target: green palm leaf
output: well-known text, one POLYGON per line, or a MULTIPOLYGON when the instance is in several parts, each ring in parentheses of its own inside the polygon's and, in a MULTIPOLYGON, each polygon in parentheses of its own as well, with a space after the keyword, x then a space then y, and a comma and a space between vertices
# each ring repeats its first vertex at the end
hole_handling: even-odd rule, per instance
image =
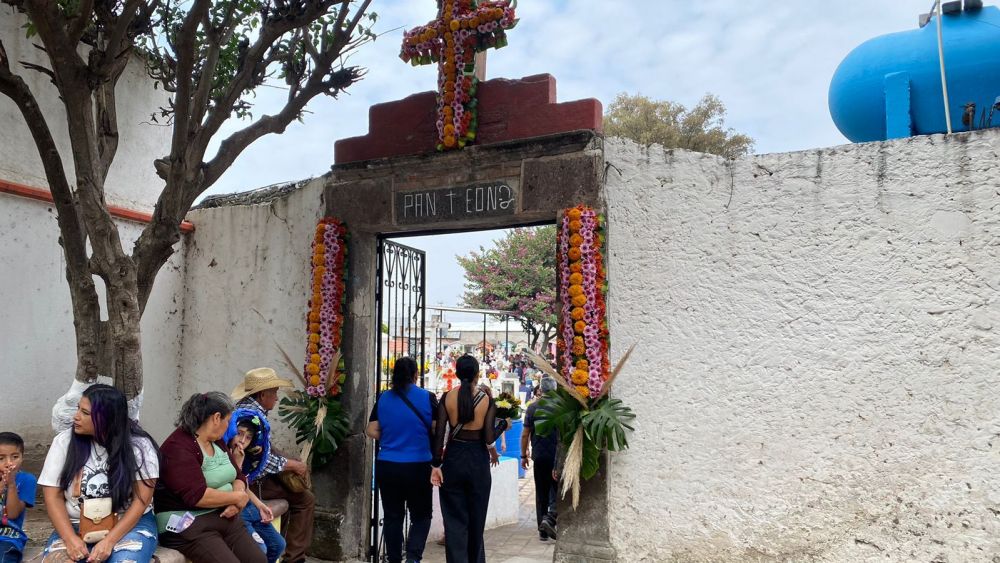
POLYGON ((627 448, 626 430, 632 431, 635 429, 628 423, 635 418, 635 414, 619 400, 606 397, 597 402, 590 411, 585 411, 581 416, 581 422, 588 438, 598 450, 607 449, 611 451, 618 451, 627 448))
POLYGON ((560 439, 568 446, 581 422, 581 413, 585 412, 583 406, 565 390, 557 389, 540 399, 536 414, 535 431, 541 436, 548 436, 553 432, 557 432, 560 439))

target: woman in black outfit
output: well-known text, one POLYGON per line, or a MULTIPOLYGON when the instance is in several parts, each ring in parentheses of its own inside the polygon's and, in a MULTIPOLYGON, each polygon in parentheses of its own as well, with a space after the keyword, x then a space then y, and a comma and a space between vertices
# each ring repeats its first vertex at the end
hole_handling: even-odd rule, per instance
POLYGON ((440 487, 440 498, 445 530, 447 563, 471 563, 483 560, 483 535, 491 487, 490 458, 487 449, 510 424, 507 420, 495 421, 496 407, 488 389, 475 390, 479 375, 479 362, 473 357, 465 354, 456 361, 457 376, 461 383, 460 388, 443 395, 438 409, 431 477, 431 484, 440 487), (446 456, 444 450, 446 435, 449 436, 446 456))

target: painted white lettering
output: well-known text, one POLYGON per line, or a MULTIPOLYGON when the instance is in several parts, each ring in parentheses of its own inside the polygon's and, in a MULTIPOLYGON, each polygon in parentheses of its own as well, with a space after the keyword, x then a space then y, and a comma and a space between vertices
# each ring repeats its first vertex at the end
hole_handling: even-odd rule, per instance
POLYGON ((474 195, 473 188, 466 188, 466 213, 469 214, 473 213, 472 202, 473 202, 472 198, 474 195))
POLYGON ((436 215, 436 193, 430 192, 427 195, 427 213, 430 217, 436 215))
POLYGON ((409 212, 413 207, 413 199, 414 199, 412 194, 404 194, 403 214, 404 218, 409 216, 409 212))
POLYGON ((475 208, 476 212, 483 212, 484 208, 485 199, 484 188, 480 186, 475 188, 475 208))
POLYGON ((514 200, 513 196, 512 191, 509 185, 505 184, 501 184, 498 188, 499 202, 499 207, 505 210, 510 207, 514 200))
POLYGON ((449 200, 449 214, 454 214, 454 201, 453 203, 454 198, 457 194, 453 190, 449 190, 447 194, 446 194, 449 200))
POLYGON ((494 211, 498 209, 497 202, 497 186, 493 185, 489 185, 487 191, 487 211, 494 211))

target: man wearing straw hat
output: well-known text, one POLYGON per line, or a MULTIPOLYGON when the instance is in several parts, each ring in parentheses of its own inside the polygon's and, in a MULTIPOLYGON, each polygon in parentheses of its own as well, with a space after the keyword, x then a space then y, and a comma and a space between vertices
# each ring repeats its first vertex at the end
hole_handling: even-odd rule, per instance
MULTIPOLYGON (((287 545, 282 560, 289 563, 298 563, 305 560, 305 552, 312 540, 314 516, 315 498, 312 492, 305 488, 289 487, 280 476, 284 472, 290 472, 305 478, 308 469, 304 462, 281 455, 277 452, 272 443, 262 476, 251 485, 261 500, 285 499, 289 506, 287 517, 286 538, 287 545)), ((247 372, 242 383, 233 390, 231 396, 237 403, 237 407, 257 410, 266 418, 268 412, 274 408, 278 401, 278 388, 293 387, 291 381, 279 378, 272 368, 257 368, 247 372)))

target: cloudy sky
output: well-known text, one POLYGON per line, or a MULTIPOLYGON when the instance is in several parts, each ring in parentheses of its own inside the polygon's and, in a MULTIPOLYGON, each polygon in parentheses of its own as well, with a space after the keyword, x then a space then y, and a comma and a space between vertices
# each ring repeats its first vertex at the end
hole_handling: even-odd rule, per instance
MULTIPOLYGON (((827 109, 827 87, 837 65, 852 48, 875 35, 916 28, 918 15, 929 8, 932 0, 800 0, 781 2, 762 0, 521 0, 517 5, 520 23, 509 35, 509 47, 489 53, 487 77, 516 78, 545 72, 556 76, 560 101, 594 97, 607 106, 618 92, 637 93, 692 105, 707 92, 718 95, 728 108, 727 125, 756 139, 757 153, 781 152, 842 144, 846 141, 833 125, 827 109)), ((369 68, 366 78, 338 99, 314 99, 304 124, 294 124, 282 135, 263 139, 247 150, 210 193, 235 192, 326 173, 332 162, 334 140, 367 133, 367 109, 371 104, 394 100, 435 87, 435 67, 410 67, 397 58, 403 29, 426 23, 435 16, 435 0, 375 0, 372 7, 379 15, 376 30, 384 34, 352 56, 349 63, 369 68)), ((431 272, 440 272, 440 284, 432 278, 431 303, 454 304, 461 289, 460 273, 452 259, 490 241, 488 234, 434 240, 410 239, 409 243, 431 251, 431 272)), ((257 112, 275 111, 284 92, 266 87, 258 97, 257 112)))

